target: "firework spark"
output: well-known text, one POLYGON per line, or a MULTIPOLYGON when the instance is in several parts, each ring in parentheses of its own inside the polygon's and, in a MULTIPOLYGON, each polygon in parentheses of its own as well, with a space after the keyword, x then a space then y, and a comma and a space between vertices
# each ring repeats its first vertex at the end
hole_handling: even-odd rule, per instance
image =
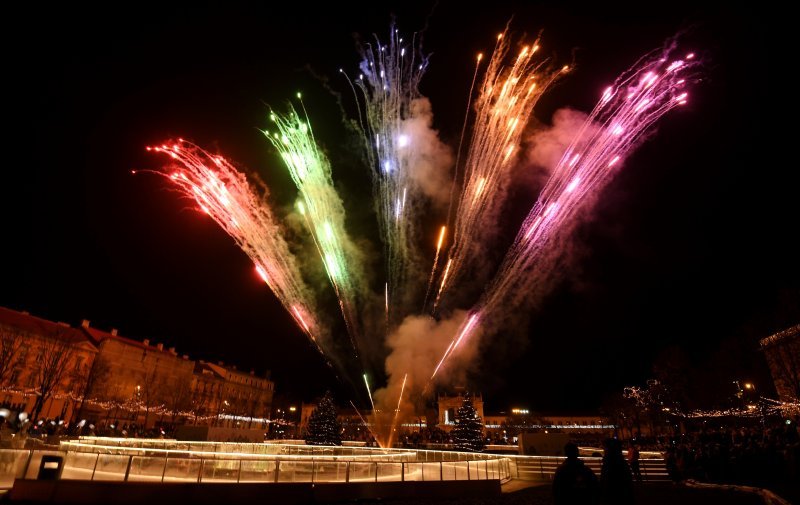
POLYGON ((568 67, 555 71, 547 67, 547 60, 535 57, 539 47, 538 40, 532 45, 524 46, 516 57, 510 56, 511 42, 506 31, 499 36, 472 107, 475 111, 471 137, 465 162, 463 187, 457 206, 452 246, 449 253, 448 267, 452 267, 448 278, 443 276, 434 305, 435 310, 444 291, 457 280, 475 252, 478 241, 488 230, 496 225, 494 213, 502 199, 501 194, 524 130, 540 97, 557 78, 567 71, 568 67))
POLYGON ((194 200, 202 211, 207 214, 232 238, 254 263, 256 273, 270 288, 288 312, 322 353, 319 336, 325 332, 314 318, 315 308, 314 298, 301 276, 296 259, 290 251, 281 227, 266 202, 266 195, 260 197, 243 174, 222 156, 212 154, 189 142, 179 139, 146 150, 168 155, 175 163, 164 168, 164 174, 185 196, 194 200))
POLYGON ((360 74, 356 79, 348 81, 360 90, 364 105, 364 115, 359 118, 370 164, 381 237, 386 249, 386 267, 388 286, 387 299, 391 298, 394 307, 408 295, 409 272, 416 270, 415 217, 409 214, 423 199, 413 175, 413 158, 420 141, 405 122, 414 115, 414 101, 421 98, 418 86, 428 64, 427 58, 420 52, 414 39, 405 43, 392 25, 388 43, 383 45, 377 37, 374 45, 368 44, 363 47, 360 74))
POLYGON ((440 232, 433 263, 427 286, 422 308, 422 312, 424 312, 427 305, 430 294, 431 289, 435 276, 442 246, 444 241, 446 230, 446 226, 442 226, 440 232))
MULTIPOLYGON (((577 213, 596 200, 600 192, 618 171, 623 161, 635 148, 638 142, 664 114, 676 107, 686 103, 688 95, 684 90, 688 72, 693 68, 690 57, 675 58, 673 47, 647 55, 618 78, 614 85, 605 89, 599 101, 559 161, 535 204, 525 219, 497 274, 472 313, 495 313, 502 307, 518 305, 536 279, 531 273, 543 259, 554 238, 570 232, 575 225, 577 213)), ((475 327, 474 315, 466 322, 445 352, 434 372, 433 377, 459 344, 475 327)))
POLYGON ((364 381, 368 395, 373 411, 375 410, 375 407, 368 380, 366 372, 363 376, 364 381))
POLYGON ((355 261, 358 257, 345 230, 344 222, 345 214, 342 202, 333 185, 329 161, 316 144, 311 127, 307 120, 303 121, 291 105, 290 112, 284 115, 273 112, 270 116, 278 131, 264 133, 280 153, 299 192, 300 198, 299 207, 322 260, 325 270, 338 298, 340 306, 356 356, 359 357, 357 303, 360 290, 360 265, 355 261))
POLYGON ((392 447, 392 442, 396 428, 399 417, 400 416, 402 400, 406 385, 408 377, 408 373, 405 373, 403 379, 402 384, 398 398, 397 406, 393 414, 392 419, 386 441, 386 447, 392 447))

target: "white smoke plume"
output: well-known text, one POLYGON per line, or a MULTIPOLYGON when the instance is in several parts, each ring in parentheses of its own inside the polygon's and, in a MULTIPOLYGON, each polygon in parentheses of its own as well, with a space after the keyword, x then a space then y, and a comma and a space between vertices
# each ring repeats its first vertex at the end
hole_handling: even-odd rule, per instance
POLYGON ((410 106, 410 117, 403 121, 402 131, 411 139, 413 149, 408 149, 408 164, 411 178, 416 184, 424 196, 428 198, 436 208, 442 209, 449 203, 450 179, 450 168, 453 163, 453 157, 450 149, 439 138, 438 133, 433 127, 433 114, 429 99, 422 97, 412 100, 410 106))
MULTIPOLYGON (((391 351, 386 360, 386 369, 388 376, 388 385, 374 393, 376 408, 384 413, 394 413, 398 406, 398 402, 404 379, 406 383, 398 417, 401 423, 404 415, 415 411, 415 407, 429 383, 431 375, 443 353, 453 339, 467 315, 467 311, 457 310, 450 317, 438 321, 428 316, 409 315, 388 337, 387 344, 391 351)), ((461 343, 446 367, 443 367, 436 379, 447 384, 457 383, 464 380, 464 364, 470 362, 475 358, 480 334, 476 331, 461 343)))

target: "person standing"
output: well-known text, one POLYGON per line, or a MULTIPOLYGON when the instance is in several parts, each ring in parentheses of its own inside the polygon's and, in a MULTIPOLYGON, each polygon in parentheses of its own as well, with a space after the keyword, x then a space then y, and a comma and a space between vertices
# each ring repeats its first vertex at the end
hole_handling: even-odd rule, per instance
POLYGON ((640 453, 638 448, 635 444, 631 443, 629 447, 628 454, 628 462, 634 479, 638 482, 642 482, 642 477, 640 471, 640 453))
POLYGON ((622 446, 618 439, 607 439, 604 443, 604 454, 602 464, 600 481, 601 497, 601 503, 607 505, 632 505, 634 502, 631 472, 629 467, 622 454, 622 446))
POLYGON ((597 495, 597 476, 578 458, 579 452, 578 447, 572 443, 567 443, 564 448, 566 459, 556 470, 553 481, 554 505, 592 505, 596 503, 597 495))

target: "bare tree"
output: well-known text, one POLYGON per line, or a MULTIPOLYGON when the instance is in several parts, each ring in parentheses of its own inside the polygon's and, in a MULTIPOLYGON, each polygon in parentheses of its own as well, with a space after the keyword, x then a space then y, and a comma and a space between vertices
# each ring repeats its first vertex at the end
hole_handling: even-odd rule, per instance
POLYGON ((158 372, 158 366, 144 376, 141 384, 137 385, 137 389, 138 399, 143 403, 145 410, 145 416, 143 424, 143 429, 147 426, 149 419, 150 412, 156 407, 162 404, 164 395, 165 386, 162 380, 162 376, 158 372))
POLYGON ((66 330, 59 328, 50 336, 43 337, 39 343, 37 360, 33 372, 34 384, 37 390, 37 396, 31 414, 31 419, 37 420, 45 403, 55 392, 69 373, 68 365, 75 355, 75 346, 70 340, 66 330))
POLYGON ((690 394, 692 378, 690 374, 693 369, 685 352, 680 347, 671 346, 661 352, 654 362, 653 371, 656 381, 648 386, 651 398, 657 411, 661 411, 663 407, 671 409, 684 409, 691 404, 690 394))
POLYGON ((85 405, 86 399, 101 400, 106 399, 108 387, 108 381, 111 371, 111 366, 107 358, 100 356, 96 356, 89 371, 85 375, 76 377, 74 382, 75 388, 75 393, 80 397, 80 401, 77 411, 76 409, 78 419, 82 418, 85 405))
POLYGON ((214 424, 218 426, 222 424, 219 416, 226 410, 229 405, 227 398, 227 392, 225 391, 224 382, 220 381, 215 381, 215 383, 212 387, 212 404, 215 404, 216 410, 214 424))
POLYGON ((190 405, 194 415, 194 424, 197 424, 199 416, 205 416, 209 403, 209 396, 201 387, 199 383, 197 387, 192 393, 190 399, 190 405))
POLYGON ((0 328, 0 386, 6 385, 13 374, 16 367, 22 363, 23 359, 22 353, 23 339, 23 334, 16 329, 0 328))
POLYGON ((192 399, 192 393, 189 382, 180 379, 176 384, 166 390, 165 402, 171 415, 171 423, 175 424, 177 418, 180 413, 191 407, 192 399))

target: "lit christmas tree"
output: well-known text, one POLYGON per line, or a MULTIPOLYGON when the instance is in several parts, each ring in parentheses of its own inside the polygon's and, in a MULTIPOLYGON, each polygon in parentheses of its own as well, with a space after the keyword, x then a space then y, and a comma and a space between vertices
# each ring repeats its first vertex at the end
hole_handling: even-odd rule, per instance
POLYGON ((337 420, 337 413, 330 392, 328 391, 311 414, 306 431, 306 444, 311 445, 341 445, 341 427, 337 420))
POLYGON ((483 450, 485 446, 483 435, 483 426, 482 421, 477 412, 468 393, 465 394, 462 406, 458 408, 455 417, 455 427, 453 428, 452 435, 457 449, 463 451, 479 452, 483 450))

